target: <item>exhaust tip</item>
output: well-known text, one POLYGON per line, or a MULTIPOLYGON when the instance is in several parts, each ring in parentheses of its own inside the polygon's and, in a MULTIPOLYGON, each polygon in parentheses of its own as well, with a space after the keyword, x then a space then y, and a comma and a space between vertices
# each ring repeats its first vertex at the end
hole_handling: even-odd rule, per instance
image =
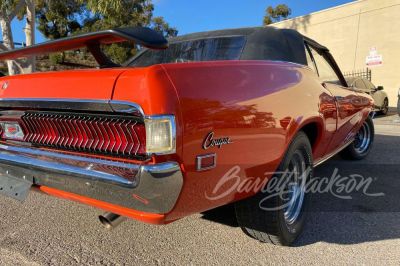
POLYGON ((124 221, 127 218, 114 213, 110 213, 108 212, 98 217, 100 222, 101 222, 106 229, 110 230, 114 228, 124 221))
POLYGON ((111 230, 113 227, 110 221, 105 217, 103 215, 99 215, 99 220, 104 227, 109 230, 111 230))

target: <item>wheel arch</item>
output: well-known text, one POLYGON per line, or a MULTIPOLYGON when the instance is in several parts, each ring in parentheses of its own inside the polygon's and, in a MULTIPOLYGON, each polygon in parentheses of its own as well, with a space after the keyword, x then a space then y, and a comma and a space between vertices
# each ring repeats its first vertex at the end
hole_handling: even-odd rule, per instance
POLYGON ((373 97, 374 100, 377 107, 378 106, 380 108, 382 107, 385 99, 388 99, 389 102, 389 98, 386 92, 384 91, 378 91, 378 93, 377 91, 373 97))
POLYGON ((313 150, 318 138, 318 135, 320 135, 317 122, 310 122, 299 129, 299 131, 303 131, 307 136, 310 142, 311 146, 313 150))
POLYGON ((312 149, 312 153, 315 154, 315 152, 318 148, 321 141, 323 137, 324 128, 325 128, 323 119, 320 117, 314 117, 316 118, 311 118, 304 121, 298 127, 295 133, 291 136, 291 138, 289 144, 293 139, 298 133, 298 132, 303 131, 307 136, 310 142, 311 147, 312 149))

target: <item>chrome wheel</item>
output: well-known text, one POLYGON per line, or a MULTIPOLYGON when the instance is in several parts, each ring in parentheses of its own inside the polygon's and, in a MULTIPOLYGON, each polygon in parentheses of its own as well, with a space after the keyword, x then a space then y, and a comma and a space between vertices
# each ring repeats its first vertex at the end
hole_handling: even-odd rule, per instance
POLYGON ((365 152, 369 149, 371 142, 371 130, 369 125, 367 124, 369 123, 364 122, 361 128, 356 135, 353 144, 355 149, 357 153, 361 154, 365 152))
POLYGON ((388 105, 388 99, 385 99, 382 106, 381 111, 382 114, 385 115, 387 114, 389 108, 388 105))
POLYGON ((288 227, 296 223, 298 219, 302 209, 304 200, 305 192, 305 182, 307 177, 305 174, 307 170, 305 157, 301 151, 297 150, 293 155, 290 161, 288 171, 288 179, 286 185, 286 191, 284 199, 285 208, 284 209, 284 216, 285 222, 288 227))

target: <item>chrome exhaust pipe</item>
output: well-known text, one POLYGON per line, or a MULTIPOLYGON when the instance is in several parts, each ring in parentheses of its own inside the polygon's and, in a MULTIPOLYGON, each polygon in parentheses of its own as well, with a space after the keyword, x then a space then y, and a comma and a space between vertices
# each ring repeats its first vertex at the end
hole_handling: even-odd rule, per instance
POLYGON ((118 215, 118 214, 108 212, 104 214, 99 216, 99 219, 101 223, 105 226, 105 228, 110 230, 114 228, 126 220, 126 217, 118 215))

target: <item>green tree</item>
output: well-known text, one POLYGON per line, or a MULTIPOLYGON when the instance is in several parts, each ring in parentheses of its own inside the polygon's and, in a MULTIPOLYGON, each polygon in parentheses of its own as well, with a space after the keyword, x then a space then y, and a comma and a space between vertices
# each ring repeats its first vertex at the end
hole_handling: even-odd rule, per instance
MULTIPOLYGON (((0 0, 0 20, 1 32, 3 39, 3 43, 0 43, 0 50, 5 51, 15 49, 14 41, 13 37, 13 33, 11 29, 11 22, 16 18, 19 20, 26 19, 26 25, 24 29, 26 37, 26 44, 27 46, 35 44, 35 31, 34 29, 36 21, 35 8, 35 0, 0 0)), ((29 58, 25 60, 20 59, 12 61, 7 61, 9 74, 12 75, 20 73, 22 71, 24 73, 30 73, 34 72, 35 68, 36 62, 35 58, 29 58)))
POLYGON ((169 23, 165 22, 163 17, 159 16, 160 17, 156 17, 152 18, 151 23, 152 21, 152 27, 153 29, 166 37, 172 37, 177 36, 178 32, 177 28, 171 28, 169 25, 169 23))
POLYGON ((278 22, 284 20, 286 20, 291 14, 291 8, 290 8, 285 4, 279 4, 281 5, 277 5, 274 9, 272 6, 268 6, 266 10, 266 13, 263 20, 263 25, 267 25, 278 22))
POLYGON ((37 28, 43 35, 47 39, 57 39, 63 37, 67 37, 71 33, 81 28, 81 25, 79 21, 80 17, 85 11, 85 6, 81 2, 81 0, 37 0, 37 20, 38 24, 37 28))
MULTIPOLYGON (((52 39, 105 29, 127 27, 142 26, 151 27, 160 33, 167 37, 176 36, 178 32, 176 28, 172 28, 162 17, 153 17, 154 6, 150 0, 72 0, 68 1, 62 0, 37 0, 42 2, 41 8, 37 11, 39 24, 38 29, 44 34, 46 38, 52 39)), ((116 43, 118 44, 107 45, 102 47, 105 52, 117 63, 123 63, 135 54, 138 50, 136 46, 130 43, 116 43)))
POLYGON ((123 5, 126 1, 122 0, 81 0, 82 3, 86 3, 88 8, 89 9, 94 13, 105 14, 111 11, 116 13, 120 12, 123 5))
MULTIPOLYGON (((37 28, 43 35, 47 39, 56 39, 66 37, 70 34, 78 30, 82 27, 79 21, 81 16, 86 10, 82 0, 70 0, 66 1, 62 0, 37 0, 37 18, 38 24, 37 28)), ((63 53, 50 55, 50 61, 57 63, 64 63, 67 54, 64 51, 63 53)))

